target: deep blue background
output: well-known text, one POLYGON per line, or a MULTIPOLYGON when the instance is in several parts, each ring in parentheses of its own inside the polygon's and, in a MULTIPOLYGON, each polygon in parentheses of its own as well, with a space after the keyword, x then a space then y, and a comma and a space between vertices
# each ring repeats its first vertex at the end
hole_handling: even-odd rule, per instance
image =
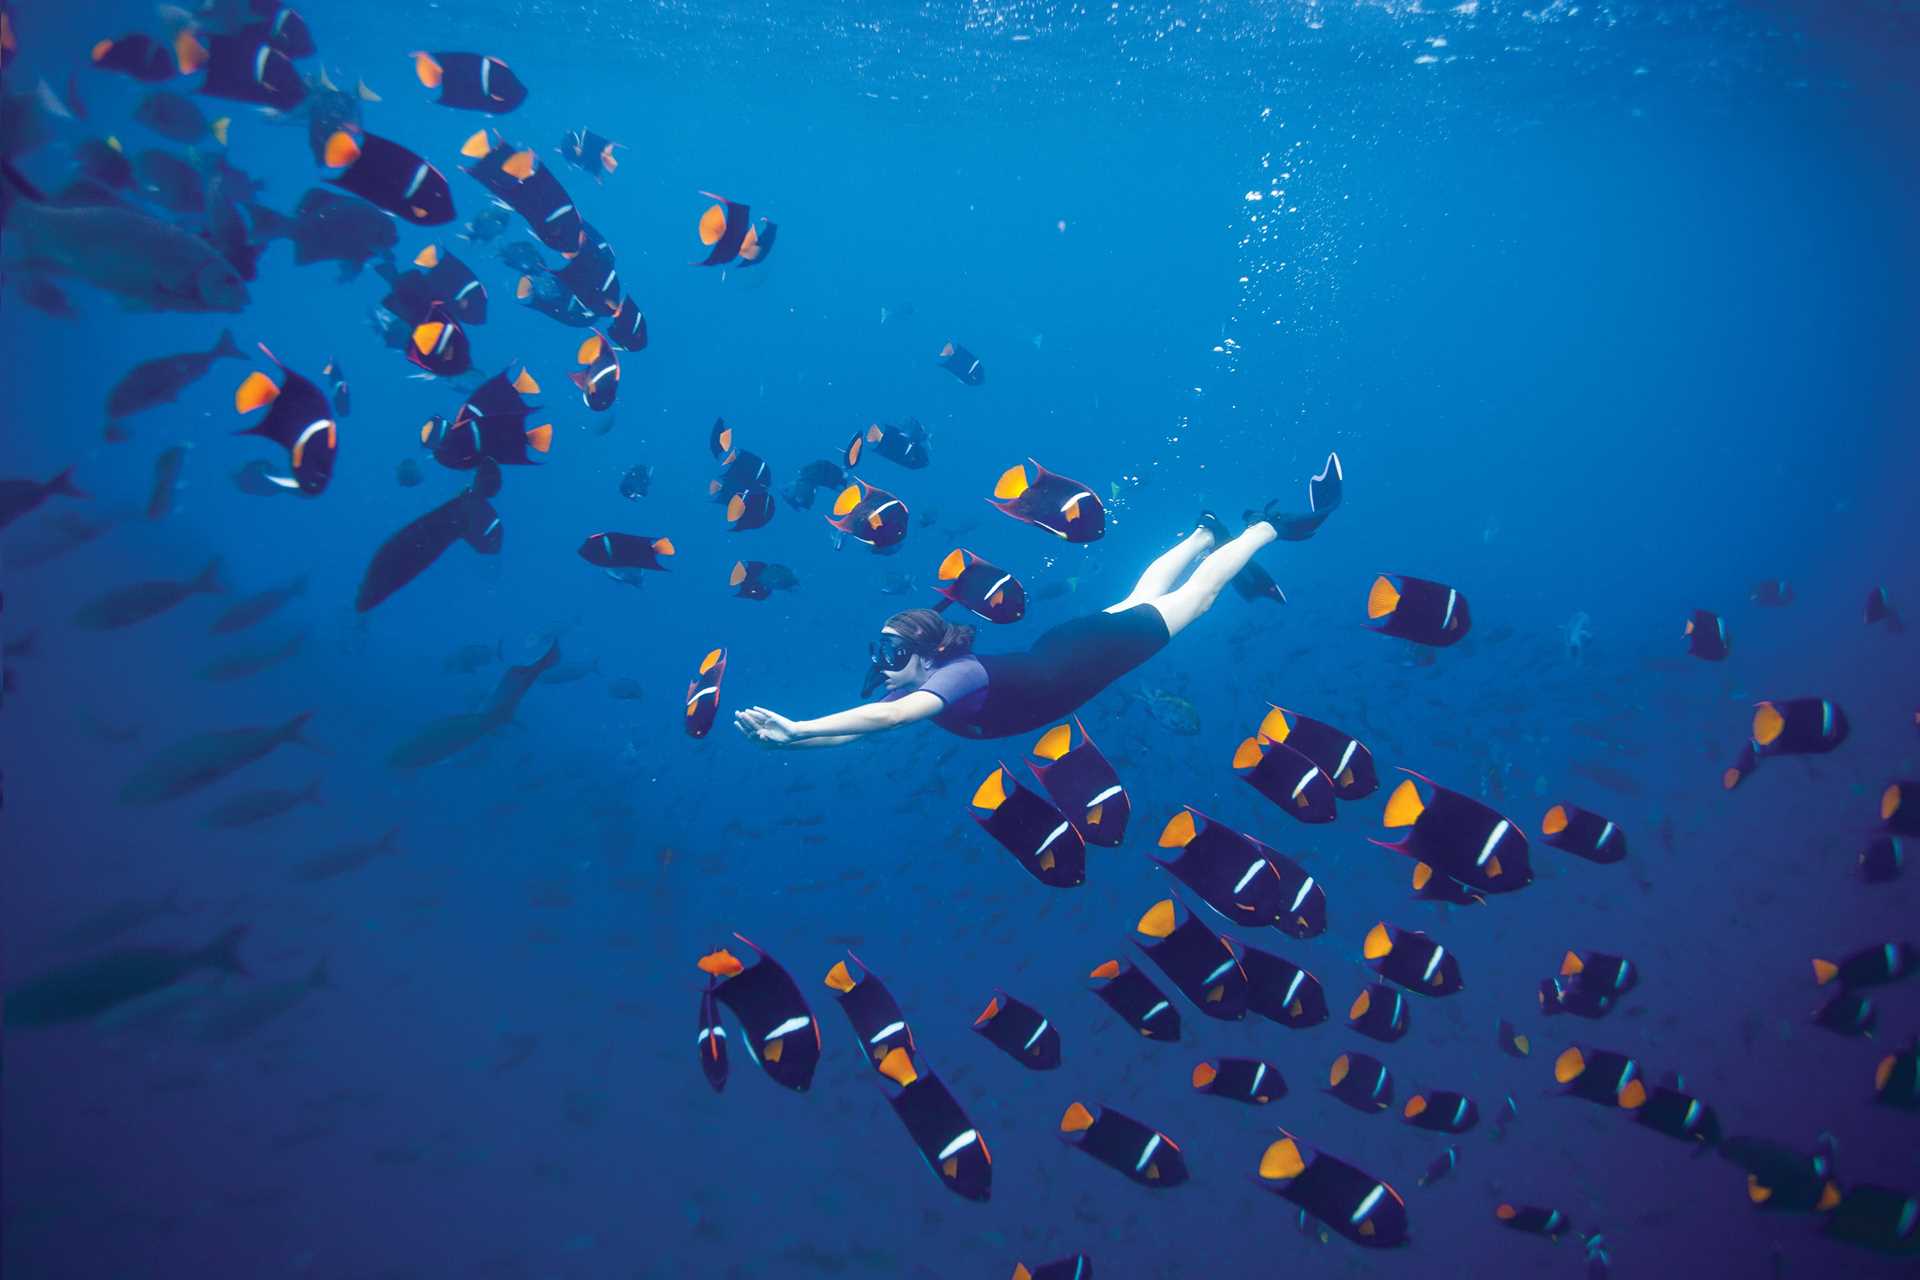
MULTIPOLYGON (((483 206, 455 151, 481 118, 432 105, 404 57, 414 47, 498 52, 533 90, 503 131, 546 148, 583 123, 627 144, 604 187, 561 170, 650 318, 605 436, 564 382, 577 336, 514 306, 508 268, 439 232, 483 274, 495 318, 472 334, 479 366, 529 361, 559 428, 548 466, 508 475, 498 562, 461 550, 361 622, 350 599, 374 546, 458 483, 394 484, 423 418, 459 403, 380 346, 363 319, 383 288, 273 249, 241 317, 132 316, 76 285, 77 324, 4 300, 7 392, 0 476, 76 474, 117 528, 64 560, 6 575, 5 637, 35 634, 1 718, 7 986, 72 957, 62 936, 115 904, 179 900, 115 941, 196 943, 244 920, 252 984, 330 964, 334 984, 250 1039, 208 1046, 192 1030, 234 985, 145 1033, 81 1027, 7 1037, 5 1262, 24 1276, 995 1275, 1080 1247, 1110 1276, 1249 1276, 1309 1264, 1357 1275, 1579 1275, 1580 1253, 1497 1230, 1498 1199, 1552 1204, 1613 1242, 1616 1276, 1762 1274, 1777 1243, 1789 1274, 1901 1275, 1891 1261, 1819 1240, 1814 1222, 1751 1213, 1737 1169, 1546 1091, 1552 1053, 1580 1038, 1682 1073, 1733 1130, 1805 1144, 1831 1130, 1845 1177, 1920 1188, 1912 1118, 1870 1105, 1872 1064, 1920 1025, 1913 989, 1887 990, 1875 1044, 1815 1029, 1809 959, 1916 932, 1914 882, 1868 888, 1851 875, 1885 779, 1916 773, 1914 641, 1859 622, 1869 585, 1917 611, 1915 144, 1911 17, 1835 22, 1828 6, 1490 4, 1468 13, 1338 5, 1106 5, 372 6, 306 8, 332 76, 382 93, 365 119, 446 169, 463 219, 483 206), (1042 587, 1075 581, 983 649, 1116 599, 1205 503, 1232 514, 1298 488, 1330 446, 1346 458, 1349 503, 1313 542, 1267 553, 1288 608, 1231 599, 1126 685, 1189 697, 1203 731, 1176 737, 1117 694, 1084 713, 1133 793, 1134 834, 1064 894, 1029 882, 966 816, 972 786, 1026 743, 963 744, 928 727, 845 751, 764 754, 724 728, 700 743, 679 732, 683 681, 708 647, 730 649, 725 702, 816 716, 852 701, 870 633, 903 599, 878 588, 964 544, 1042 587), (1143 1044, 1081 988, 1167 884, 1140 854, 1181 802, 1247 829, 1304 862, 1329 885, 1333 928, 1311 944, 1255 939, 1313 968, 1340 1010, 1360 986, 1359 939, 1376 918, 1432 931, 1462 958, 1468 990, 1414 1007, 1411 1035, 1381 1050, 1345 1032, 1188 1022, 1180 1046, 1143 1044), (1226 760, 1271 699, 1359 732, 1380 759, 1488 797, 1527 829, 1559 798, 1608 812, 1630 833, 1631 860, 1597 868, 1537 847, 1534 887, 1464 913, 1408 901, 1405 862, 1373 848, 1378 799, 1319 829, 1293 826, 1230 776, 1226 760), (227 477, 265 447, 232 435, 233 362, 111 446, 99 434, 103 388, 138 358, 210 345, 224 323, 311 376, 337 355, 354 382, 333 487, 317 501, 247 497, 227 477), (935 432, 931 470, 866 469, 933 521, 890 561, 829 546, 818 511, 731 536, 703 497, 716 414, 785 479, 869 421, 917 416, 935 432), (848 942, 889 984, 996 1156, 993 1203, 964 1204, 923 1170, 817 980, 848 942), (728 1092, 712 1096, 694 1068, 695 957, 737 929, 774 952, 814 998, 828 1052, 810 1096, 785 1095, 737 1055, 728 1092), (1388 1257, 1305 1240, 1248 1177, 1275 1123, 1397 1184, 1416 1244, 1388 1257), (402 776, 382 762, 408 732, 481 698, 499 672, 447 675, 441 658, 476 640, 526 662, 553 629, 597 675, 530 693, 513 727, 456 762, 402 776), (1343 1047, 1376 1050, 1400 1084, 1516 1097, 1521 1117, 1504 1142, 1473 1132, 1451 1182, 1414 1186, 1442 1140, 1313 1091, 1343 1047), (290 747, 212 792, 152 811, 115 804, 124 777, 169 741, 309 710, 325 756, 290 747), (78 631, 72 611, 112 585, 194 572, 214 554, 243 592, 310 573, 310 593, 255 633, 222 644, 209 598, 124 633, 78 631), (1072 1098, 1111 1105, 1169 1131, 1190 1157, 1192 1186, 1150 1195, 1060 1145, 1051 1132, 1072 1098), (1471 597, 1477 633, 1429 667, 1357 625, 1368 580, 1382 570, 1445 578, 1471 597), (1027 454, 1118 497, 1102 544, 1073 549, 992 513, 979 498, 1027 454), (1834 697, 1855 727, 1835 756, 1769 764, 1733 796, 1716 785, 1758 696, 1834 697), (1540 1019, 1532 990, 1570 945, 1629 954, 1645 980, 1608 1022, 1540 1019), (701 188, 748 200, 782 227, 769 264, 746 274, 692 269, 701 188), (996 984, 1041 1007, 1066 1036, 1058 1074, 1026 1075, 967 1029, 996 984), (1260 1113, 1192 1094, 1192 1063, 1223 1052, 1267 1055, 1294 1092, 1260 1113), (572 552, 600 528, 672 536, 681 554, 639 593, 607 581, 572 552), (238 834, 198 825, 225 794, 322 776, 326 804, 238 834), (294 861, 398 825, 403 855, 317 887, 289 882, 294 861), (309 629, 299 660, 237 685, 196 679, 206 661, 309 629), (803 585, 761 605, 729 598, 724 576, 742 554, 792 565, 803 585), (1679 625, 1696 606, 1727 616, 1735 655, 1719 668, 1680 658, 1679 625), (176 514, 140 520, 155 454, 194 443, 176 514), (985 358, 987 385, 967 389, 930 361, 949 337, 985 358), (1769 576, 1797 584, 1792 609, 1754 609, 1747 590, 1769 576), (1535 1036, 1529 1062, 1493 1050, 1502 1014, 1535 1036), (629 506, 616 481, 636 461, 657 467, 652 497, 629 506), (1577 662, 1561 628, 1583 610, 1595 635, 1577 662), (1580 763, 1625 771, 1631 795, 1572 771, 1580 763), (502 1072, 505 1038, 532 1036, 532 1057, 502 1072), (618 676, 648 687, 640 704, 607 696, 618 676)), ((9 88, 64 82, 94 40, 153 22, 142 4, 16 5, 23 50, 9 88)), ((230 154, 285 209, 315 180, 304 132, 237 111, 230 154)), ((145 148, 133 83, 81 70, 91 129, 145 148)), ((25 167, 53 182, 65 155, 53 147, 25 167)))

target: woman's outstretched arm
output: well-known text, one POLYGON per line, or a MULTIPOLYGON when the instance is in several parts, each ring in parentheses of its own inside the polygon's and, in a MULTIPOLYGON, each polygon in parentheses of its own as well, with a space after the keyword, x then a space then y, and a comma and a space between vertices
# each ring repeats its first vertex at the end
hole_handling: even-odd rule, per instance
POLYGON ((945 704, 937 695, 918 689, 895 701, 866 704, 816 719, 795 722, 759 706, 735 712, 735 724, 743 735, 768 747, 820 747, 844 745, 859 738, 937 715, 945 704))

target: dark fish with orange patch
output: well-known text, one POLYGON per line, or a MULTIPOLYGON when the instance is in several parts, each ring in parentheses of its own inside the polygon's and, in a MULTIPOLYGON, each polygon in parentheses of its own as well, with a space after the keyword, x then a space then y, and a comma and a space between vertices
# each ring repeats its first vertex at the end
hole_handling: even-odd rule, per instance
POLYGON ((909 513, 905 503, 893 494, 854 477, 848 477, 849 482, 836 499, 827 521, 836 531, 864 544, 878 554, 890 554, 902 544, 909 530, 909 513))
POLYGON ((604 412, 612 407, 619 387, 620 367, 617 349, 596 330, 577 349, 576 362, 587 367, 568 376, 580 390, 586 407, 596 412, 604 412))
POLYGON ((1751 724, 1751 743, 1756 756, 1763 758, 1782 755, 1818 754, 1832 751, 1844 741, 1849 731, 1847 719, 1837 706, 1828 699, 1805 697, 1792 699, 1768 700, 1756 703, 1751 724))
POLYGON ((1257 1169, 1259 1183, 1353 1243, 1369 1248, 1392 1248, 1408 1241, 1405 1201, 1394 1188, 1355 1167, 1305 1145, 1283 1128, 1279 1139, 1266 1146, 1257 1169))
POLYGON ((143 82, 156 83, 172 78, 181 71, 171 50, 144 33, 134 32, 122 37, 98 41, 91 48, 90 55, 93 67, 126 75, 143 82))
POLYGON ((776 509, 776 504, 770 491, 763 487, 752 487, 732 493, 727 500, 725 513, 730 532, 746 531, 762 527, 771 521, 776 509))
POLYGON ((1920 968, 1914 947, 1904 942, 1894 941, 1862 949, 1837 962, 1816 958, 1812 963, 1817 983, 1824 986, 1837 981, 1842 989, 1851 990, 1888 983, 1907 977, 1920 968))
POLYGON ((452 253, 443 251, 436 245, 429 245, 413 258, 414 270, 389 276, 390 291, 381 304, 404 320, 417 324, 425 320, 434 303, 443 303, 462 324, 476 325, 486 323, 488 296, 484 286, 469 267, 452 253))
POLYGON ((951 341, 944 344, 936 358, 938 364, 966 384, 972 386, 982 385, 985 377, 983 363, 963 346, 951 341))
POLYGON ((618 159, 614 152, 622 146, 589 129, 582 128, 567 132, 557 150, 569 163, 589 173, 599 182, 616 171, 618 167, 618 159))
POLYGON ((933 589, 949 603, 959 604, 981 618, 996 624, 1010 624, 1023 618, 1028 597, 1023 584, 1011 573, 964 548, 955 548, 941 563, 933 589))
POLYGON ((1088 543, 1102 538, 1105 528, 1104 506, 1091 489, 1077 481, 1052 473, 1029 457, 1027 464, 1010 467, 997 480, 989 503, 1004 514, 1073 543, 1088 543))
POLYGON ((527 421, 541 406, 526 401, 525 396, 539 393, 539 384, 524 365, 511 365, 481 384, 462 405, 451 424, 436 415, 422 426, 421 442, 442 466, 457 470, 470 469, 485 459, 501 465, 529 465, 534 462, 533 453, 545 454, 551 447, 553 431, 550 422, 527 428, 527 421))
POLYGON ((1371 843, 1423 862, 1450 878, 1478 890, 1499 893, 1523 889, 1532 879, 1528 842, 1517 827, 1494 810, 1465 795, 1443 787, 1408 769, 1407 776, 1389 797, 1383 819, 1385 827, 1407 829, 1396 843, 1369 838, 1371 843))
POLYGON ((1376 632, 1433 647, 1451 646, 1466 635, 1472 625, 1466 598, 1455 589, 1439 582, 1402 575, 1384 574, 1376 577, 1368 595, 1366 625, 1376 632))
POLYGON ((613 532, 602 532, 588 536, 577 549, 577 554, 588 562, 608 571, 625 570, 667 571, 667 565, 662 561, 675 555, 675 547, 669 538, 613 532))
POLYGON ((1180 1039, 1181 1017, 1150 977, 1128 961, 1108 960, 1095 967, 1089 974, 1090 989, 1128 1025, 1148 1039, 1172 1042, 1180 1039))
POLYGON ((701 243, 708 248, 707 258, 696 261, 693 265, 720 266, 731 262, 741 254, 742 247, 753 228, 750 207, 702 190, 701 195, 716 202, 705 211, 699 221, 697 230, 701 243))
POLYGON ((583 226, 580 244, 571 250, 564 265, 550 274, 586 309, 597 317, 616 315, 622 307, 620 284, 612 248, 591 226, 583 226))
POLYGON ((714 648, 702 659, 688 685, 685 697, 684 731, 692 738, 704 738, 710 731, 719 710, 726 665, 726 649, 714 648))
POLYGON ((697 1047, 703 1075, 716 1094, 724 1090, 729 1074, 729 1064, 726 1047, 726 1033, 721 1023, 714 994, 718 979, 713 975, 701 996, 697 1047))
POLYGON ((1272 927, 1299 940, 1316 936, 1326 929, 1326 895, 1324 889, 1297 863, 1256 839, 1216 821, 1188 805, 1168 821, 1157 840, 1158 848, 1179 851, 1171 860, 1150 853, 1153 862, 1186 885, 1225 920, 1246 927, 1272 927))
POLYGON ((1690 655, 1709 661, 1723 661, 1730 654, 1730 643, 1724 621, 1718 615, 1706 610, 1695 610, 1685 624, 1684 633, 1690 655))
POLYGON ((1363 960, 1374 972, 1410 991, 1429 996, 1444 996, 1458 993, 1464 986, 1457 958, 1421 931, 1402 929, 1382 921, 1373 926, 1363 943, 1363 960))
POLYGON ((287 54, 278 49, 267 32, 252 27, 230 35, 204 35, 191 30, 182 32, 174 44, 181 73, 206 72, 197 92, 210 96, 268 107, 286 113, 299 105, 307 97, 307 86, 287 54))
POLYGON ((753 952, 753 963, 745 964, 724 947, 703 955, 697 966, 713 980, 711 996, 733 1014, 743 1033, 742 1045, 775 1083, 801 1093, 809 1087, 820 1057, 820 1031, 800 990, 788 973, 767 953, 737 933, 732 935, 753 952))
POLYGON ((1014 779, 1004 764, 997 764, 975 791, 971 800, 973 819, 1033 877, 1049 887, 1064 888, 1078 886, 1085 880, 1085 841, 1077 829, 1052 804, 1014 779))
POLYGON ((442 377, 456 376, 472 368, 470 343, 463 327, 443 303, 433 302, 429 308, 425 319, 412 328, 405 352, 408 361, 428 373, 442 377))
POLYGON ((1189 1170, 1178 1146, 1166 1135, 1122 1113, 1105 1107, 1089 1108, 1077 1100, 1069 1105, 1060 1123, 1060 1136, 1068 1143, 1147 1189, 1163 1189, 1185 1183, 1189 1170))
POLYGON ((324 491, 331 479, 338 442, 338 430, 328 398, 313 382, 285 367, 262 343, 259 348, 280 370, 282 377, 278 384, 264 372, 252 372, 235 392, 235 410, 243 415, 268 406, 267 416, 237 434, 256 435, 273 441, 288 450, 292 475, 270 477, 275 483, 313 497, 324 491))
POLYGON ((845 466, 850 469, 858 466, 862 456, 870 453, 887 459, 909 469, 923 469, 931 463, 930 439, 926 431, 916 419, 909 419, 904 426, 875 423, 853 437, 845 453, 845 466))
POLYGON ((1278 1068, 1260 1059, 1223 1057, 1208 1060, 1196 1065, 1190 1076, 1190 1082, 1195 1090, 1208 1096, 1219 1097, 1255 1105, 1264 1105, 1286 1094, 1287 1086, 1278 1068))
POLYGON ((467 52, 414 52, 412 56, 417 78, 424 87, 439 90, 438 104, 454 108, 501 114, 514 110, 527 98, 527 88, 502 60, 494 57, 467 52))
POLYGON ((1542 834, 1547 845, 1597 863, 1608 864, 1620 861, 1627 855, 1627 840, 1614 822, 1577 806, 1563 803, 1550 808, 1543 819, 1542 834))
POLYGON ((1077 716, 1045 731, 1030 750, 1028 766, 1061 812, 1073 823, 1088 844, 1106 847, 1120 846, 1131 815, 1131 803, 1113 767, 1089 736, 1077 716))
POLYGON ((1036 1009, 996 988, 983 1012, 974 1020, 973 1029, 1029 1070, 1051 1070, 1058 1067, 1062 1059, 1060 1033, 1047 1018, 1036 1009))
POLYGON ((1197 1009, 1209 1017, 1224 1020, 1243 1019, 1248 1005, 1248 979, 1231 946, 1175 898, 1166 898, 1149 908, 1136 922, 1134 942, 1197 1009))
POLYGON ((532 148, 521 148, 481 129, 469 137, 461 148, 461 154, 473 162, 463 170, 521 216, 544 246, 562 253, 573 253, 580 245, 584 227, 579 212, 551 169, 539 162, 532 148))
POLYGON ((631 295, 627 295, 616 310, 607 330, 610 340, 624 351, 635 352, 645 349, 648 343, 648 333, 646 319, 638 305, 631 295))
POLYGON ((327 180, 403 220, 418 225, 436 225, 453 221, 455 211, 448 182, 437 168, 406 147, 374 134, 342 129, 335 132, 326 143, 324 162, 326 168, 344 170, 327 180))

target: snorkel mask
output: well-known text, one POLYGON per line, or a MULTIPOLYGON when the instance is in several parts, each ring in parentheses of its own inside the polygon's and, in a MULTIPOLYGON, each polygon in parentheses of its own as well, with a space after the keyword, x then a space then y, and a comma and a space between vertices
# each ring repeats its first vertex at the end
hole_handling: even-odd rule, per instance
POLYGON ((883 632, 876 641, 869 642, 870 665, 863 680, 862 697, 868 696, 884 683, 886 674, 903 670, 915 655, 912 644, 904 636, 883 632))

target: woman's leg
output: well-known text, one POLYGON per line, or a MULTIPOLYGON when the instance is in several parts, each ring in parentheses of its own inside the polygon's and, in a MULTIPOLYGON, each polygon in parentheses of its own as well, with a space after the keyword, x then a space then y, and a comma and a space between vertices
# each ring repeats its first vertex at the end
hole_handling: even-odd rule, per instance
POLYGON ((1205 528, 1199 528, 1172 549, 1158 557, 1149 565, 1126 598, 1103 611, 1107 613, 1119 613, 1140 604, 1161 598, 1171 591, 1190 567, 1216 546, 1214 535, 1205 528))
POLYGON ((1276 540, 1277 534, 1273 525, 1264 520, 1249 526, 1243 533, 1222 545, 1201 561, 1184 584, 1158 597, 1147 600, 1159 613, 1171 637, 1177 635, 1210 608, 1221 591, 1247 564, 1258 550, 1276 540))

